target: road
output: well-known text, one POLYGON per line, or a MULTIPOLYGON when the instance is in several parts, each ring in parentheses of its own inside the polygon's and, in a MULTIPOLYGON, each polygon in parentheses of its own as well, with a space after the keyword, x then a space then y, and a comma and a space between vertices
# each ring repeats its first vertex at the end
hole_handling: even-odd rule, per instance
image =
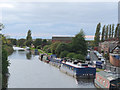
MULTIPOLYGON (((103 68, 109 70, 113 72, 119 73, 120 75, 120 67, 116 67, 110 64, 109 60, 106 60, 106 65, 105 63, 103 67, 105 67, 103 68)), ((94 53, 94 51, 91 51, 90 53, 90 57, 93 64, 93 61, 99 61, 97 57, 94 53)))
POLYGON ((96 55, 95 56, 94 51, 92 51, 90 52, 90 56, 92 63, 94 61, 98 61, 98 59, 96 55))

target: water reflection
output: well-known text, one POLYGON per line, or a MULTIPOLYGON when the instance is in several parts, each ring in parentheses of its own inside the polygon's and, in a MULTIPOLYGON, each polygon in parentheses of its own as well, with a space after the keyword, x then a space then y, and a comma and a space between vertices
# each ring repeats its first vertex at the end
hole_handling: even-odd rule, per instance
POLYGON ((95 84, 93 82, 95 81, 92 79, 80 79, 76 78, 76 84, 78 84, 79 85, 84 83, 84 85, 87 85, 92 84, 90 85, 95 84))
POLYGON ((27 54, 26 52, 26 58, 29 60, 31 60, 32 56, 32 54, 30 50, 27 54))

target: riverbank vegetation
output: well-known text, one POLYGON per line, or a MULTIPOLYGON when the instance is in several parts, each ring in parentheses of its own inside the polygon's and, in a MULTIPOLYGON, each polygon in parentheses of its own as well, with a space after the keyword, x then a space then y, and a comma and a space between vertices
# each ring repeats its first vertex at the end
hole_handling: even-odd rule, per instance
POLYGON ((74 35, 76 36, 72 38, 72 42, 70 43, 57 42, 53 43, 50 45, 48 45, 44 46, 43 50, 48 53, 56 54, 58 58, 59 57, 62 58, 67 57, 71 59, 76 59, 85 61, 85 57, 87 54, 87 43, 85 39, 85 35, 82 29, 78 34, 74 35))
POLYGON ((32 39, 31 33, 30 29, 27 34, 26 39, 21 39, 17 40, 13 39, 9 39, 12 45, 14 45, 25 48, 26 46, 30 47, 31 50, 35 50, 36 49, 42 54, 46 53, 46 54, 50 55, 55 54, 58 56, 56 57, 62 58, 67 57, 73 59, 73 58, 76 59, 83 60, 84 62, 85 58, 86 54, 87 56, 87 43, 85 39, 85 35, 82 29, 78 34, 76 34, 74 38, 73 36, 71 43, 55 42, 53 44, 51 40, 41 39, 40 38, 32 39))
POLYGON ((8 39, 5 39, 7 38, 3 35, 1 35, 2 39, 2 86, 3 88, 7 88, 8 72, 9 74, 8 69, 9 64, 8 57, 9 55, 13 53, 13 48, 10 43, 8 39))

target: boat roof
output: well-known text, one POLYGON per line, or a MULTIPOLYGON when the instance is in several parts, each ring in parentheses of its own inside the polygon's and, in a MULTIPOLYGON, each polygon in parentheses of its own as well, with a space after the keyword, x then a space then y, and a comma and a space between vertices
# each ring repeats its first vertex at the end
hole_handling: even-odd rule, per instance
MULTIPOLYGON (((62 62, 65 64, 72 66, 76 68, 85 68, 85 66, 79 66, 76 64, 74 64, 70 62, 62 62)), ((89 66, 87 67, 91 67, 93 66, 89 66)), ((82 64, 82 63, 81 62, 81 64, 82 64)))
POLYGON ((120 78, 118 76, 120 75, 116 74, 113 74, 111 71, 107 70, 103 70, 105 71, 96 72, 96 73, 110 81, 120 78))

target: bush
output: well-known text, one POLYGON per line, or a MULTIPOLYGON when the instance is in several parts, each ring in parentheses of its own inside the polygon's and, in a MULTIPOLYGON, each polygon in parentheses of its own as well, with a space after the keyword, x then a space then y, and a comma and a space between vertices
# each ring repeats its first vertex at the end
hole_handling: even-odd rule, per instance
POLYGON ((61 43, 57 45, 56 50, 57 57, 59 57, 61 52, 66 51, 67 51, 68 47, 69 46, 65 43, 61 43))
POLYGON ((77 54, 73 56, 73 58, 81 60, 85 60, 85 57, 84 56, 80 54, 77 54))
POLYGON ((43 50, 47 53, 51 53, 50 45, 45 45, 43 48, 43 50))
POLYGON ((69 52, 68 51, 64 51, 60 53, 60 57, 62 58, 66 57, 69 52))
POLYGON ((43 47, 40 45, 36 47, 38 48, 36 49, 41 49, 43 47))
POLYGON ((74 58, 75 54, 76 53, 68 53, 67 56, 68 57, 71 59, 74 58))

